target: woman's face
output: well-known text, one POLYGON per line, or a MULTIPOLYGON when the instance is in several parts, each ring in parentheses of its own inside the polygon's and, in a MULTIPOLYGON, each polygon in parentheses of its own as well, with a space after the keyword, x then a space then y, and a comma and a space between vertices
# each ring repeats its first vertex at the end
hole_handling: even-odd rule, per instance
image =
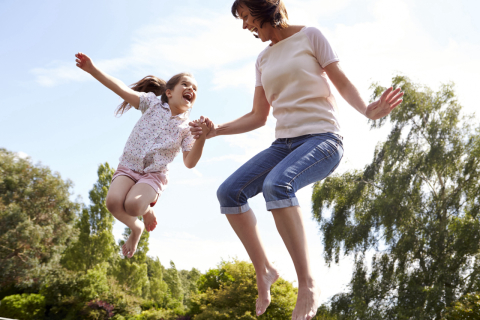
POLYGON ((269 39, 266 26, 267 27, 268 23, 265 23, 261 29, 260 24, 260 19, 256 19, 256 21, 252 16, 249 9, 245 6, 243 5, 239 5, 237 11, 238 15, 243 21, 243 29, 247 29, 251 32, 257 35, 262 41, 263 42, 268 41, 269 39))
POLYGON ((196 99, 197 91, 197 85, 196 80, 192 77, 184 76, 175 87, 171 90, 167 90, 167 95, 169 99, 169 105, 179 108, 184 112, 193 107, 193 105, 196 99))

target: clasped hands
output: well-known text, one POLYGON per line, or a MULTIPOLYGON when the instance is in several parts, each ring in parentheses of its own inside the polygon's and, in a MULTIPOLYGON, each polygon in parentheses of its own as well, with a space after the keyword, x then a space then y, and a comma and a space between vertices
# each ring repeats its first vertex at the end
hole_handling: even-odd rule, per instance
POLYGON ((215 136, 215 126, 209 118, 202 116, 197 120, 196 120, 189 122, 190 130, 195 139, 197 139, 203 136, 206 138, 210 138, 215 136))

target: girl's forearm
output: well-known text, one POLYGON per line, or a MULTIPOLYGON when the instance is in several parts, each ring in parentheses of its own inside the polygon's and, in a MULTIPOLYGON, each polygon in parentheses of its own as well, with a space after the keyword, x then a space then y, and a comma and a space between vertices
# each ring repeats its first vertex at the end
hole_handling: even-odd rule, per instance
POLYGON ((201 135, 195 142, 192 148, 186 156, 184 160, 184 163, 186 167, 190 169, 195 167, 202 155, 203 149, 206 139, 205 135, 201 135))

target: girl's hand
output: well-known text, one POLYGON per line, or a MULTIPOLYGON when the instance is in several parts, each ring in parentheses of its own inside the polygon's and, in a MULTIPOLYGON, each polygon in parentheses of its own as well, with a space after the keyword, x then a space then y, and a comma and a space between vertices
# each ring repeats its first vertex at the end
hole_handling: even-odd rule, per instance
POLYGON ((365 113, 366 117, 372 120, 376 120, 386 116, 396 107, 403 101, 401 98, 404 94, 399 87, 394 92, 392 87, 391 87, 385 91, 380 98, 380 99, 374 102, 367 106, 365 113))
POLYGON ((76 66, 89 73, 92 73, 96 68, 91 59, 86 55, 80 52, 76 54, 75 53, 76 61, 76 66))
POLYGON ((199 120, 190 122, 189 124, 191 133, 194 137, 196 139, 198 139, 204 132, 208 128, 209 132, 206 132, 206 138, 208 139, 216 136, 216 127, 212 121, 208 118, 201 116, 199 120), (203 129, 201 123, 205 123, 205 127, 203 129))

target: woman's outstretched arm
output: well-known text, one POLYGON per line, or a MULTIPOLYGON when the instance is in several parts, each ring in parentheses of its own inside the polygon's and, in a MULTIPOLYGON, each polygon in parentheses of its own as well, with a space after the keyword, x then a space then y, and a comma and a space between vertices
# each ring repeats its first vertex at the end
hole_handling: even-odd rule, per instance
MULTIPOLYGON (((237 119, 220 125, 215 125, 208 119, 206 119, 207 124, 211 127, 211 129, 207 136, 208 139, 220 135, 227 135, 245 133, 256 129, 265 125, 270 111, 270 105, 267 101, 263 87, 258 86, 255 89, 253 105, 252 111, 237 119)), ((198 123, 190 122, 192 135, 197 139, 202 133, 201 127, 198 123)))
POLYGON ((126 85, 121 81, 105 73, 94 65, 93 61, 86 55, 80 52, 75 55, 76 57, 76 66, 90 74, 101 83, 118 95, 132 106, 137 109, 139 108, 140 100, 139 93, 133 90, 126 85))
POLYGON ((402 102, 401 98, 404 94, 399 87, 395 90, 392 88, 387 89, 382 95, 380 99, 368 105, 364 102, 355 86, 349 80, 341 68, 339 62, 334 62, 325 67, 325 71, 332 82, 342 97, 353 107, 368 118, 374 120, 379 119, 387 115, 402 102))

